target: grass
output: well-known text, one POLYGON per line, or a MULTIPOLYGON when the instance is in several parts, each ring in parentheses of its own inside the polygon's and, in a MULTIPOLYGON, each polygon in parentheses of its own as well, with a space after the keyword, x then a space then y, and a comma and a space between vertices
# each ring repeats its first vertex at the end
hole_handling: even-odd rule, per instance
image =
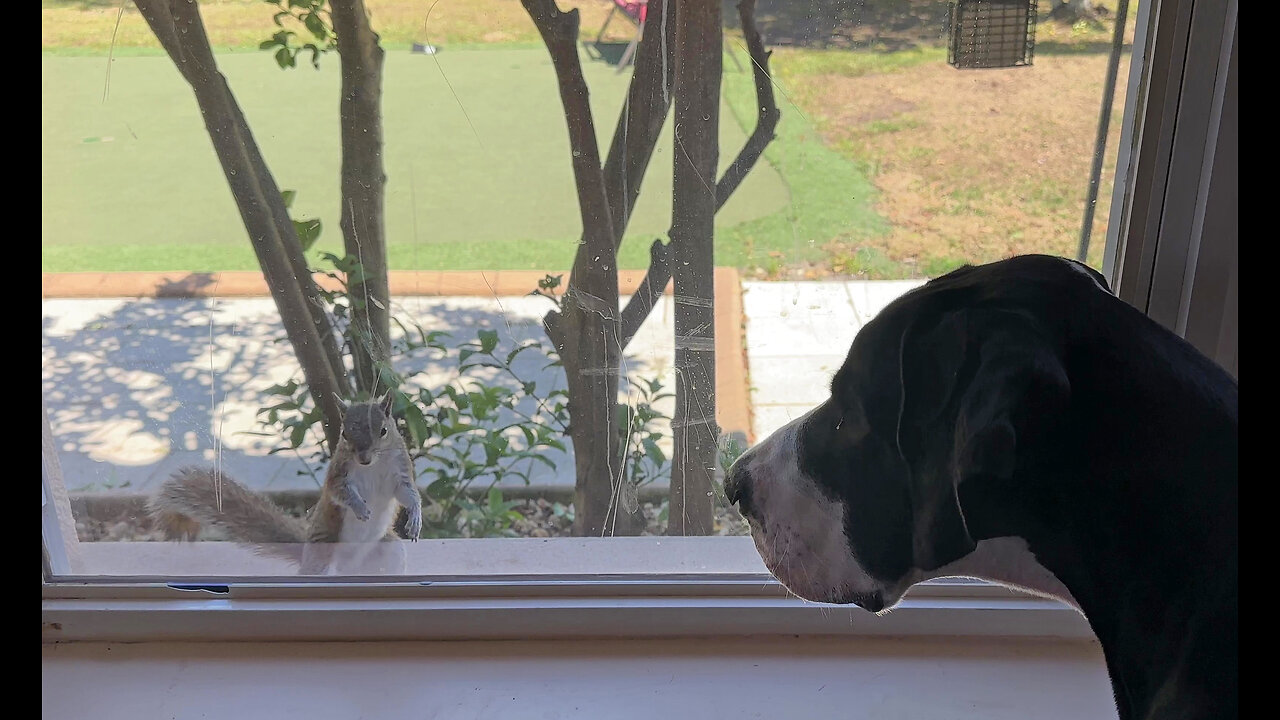
MULTIPOLYGON (((546 50, 493 49, 486 51, 446 51, 437 57, 388 53, 385 88, 388 252, 393 269, 564 269, 571 264, 580 228, 563 119, 546 50)), ((120 57, 112 63, 108 100, 102 102, 107 66, 105 57, 42 57, 43 270, 244 270, 257 266, 191 95, 165 57, 120 57)), ((224 53, 219 59, 281 187, 299 191, 294 207, 297 217, 319 217, 326 228, 316 251, 338 250, 337 64, 328 57, 318 72, 309 67, 281 72, 266 53, 224 53)), ((648 241, 665 232, 670 220, 671 127, 666 128, 629 227, 636 240, 625 242, 620 263, 625 267, 645 267, 648 241)), ((774 214, 788 204, 788 189, 772 166, 761 164, 723 209, 718 219, 725 228, 774 214)), ((603 63, 585 63, 603 147, 622 102, 626 78, 603 63)), ((740 147, 746 136, 730 112, 723 112, 722 137, 726 147, 740 147)))
MULTIPOLYGON (((1033 68, 960 72, 947 67, 935 21, 946 4, 940 0, 868 1, 851 16, 816 17, 781 3, 759 16, 766 38, 812 38, 835 49, 776 47, 772 62, 783 120, 764 160, 718 218, 717 261, 769 278, 850 275, 876 278, 933 275, 968 261, 983 261, 1021 252, 1075 253, 1109 36, 1106 25, 1040 23, 1033 68)), ((393 268, 563 268, 570 262, 578 225, 561 115, 545 51, 519 3, 496 0, 445 0, 433 6, 402 0, 368 0, 388 54, 387 94, 388 251, 393 268), (405 53, 409 43, 429 41, 445 48, 435 59, 405 53)), ((245 269, 257 267, 190 98, 132 6, 121 17, 116 2, 43 0, 42 11, 44 269, 245 269), (120 16, 109 100, 102 103, 106 48, 120 16)), ((255 47, 270 25, 271 6, 258 0, 205 0, 200 3, 215 45, 281 185, 301 191, 294 210, 323 218, 327 248, 336 248, 336 81, 331 68, 280 73, 265 54, 230 52, 255 47)), ((643 267, 648 240, 663 235, 669 220, 670 136, 661 141, 619 261, 623 267, 643 267)), ((722 164, 730 161, 755 119, 754 95, 741 41, 730 35, 722 110, 722 164)), ((602 64, 586 63, 601 144, 612 129, 626 79, 602 64)), ((1093 263, 1100 263, 1123 99, 1118 97, 1094 230, 1093 263)), ((582 36, 592 38, 608 7, 604 2, 562 2, 582 9, 582 36)))
MULTIPOLYGON (((791 203, 781 212, 719 231, 716 250, 718 263, 740 266, 760 277, 777 277, 795 270, 812 275, 823 266, 824 246, 835 238, 867 238, 885 234, 889 226, 874 208, 878 193, 867 174, 857 165, 827 146, 803 109, 788 100, 784 85, 775 91, 782 115, 775 140, 766 149, 765 158, 786 180, 791 203)), ((755 116, 755 93, 750 76, 745 73, 726 73, 722 91, 733 111, 744 124, 755 116)), ((851 266, 840 270, 856 273, 859 269, 851 266)))

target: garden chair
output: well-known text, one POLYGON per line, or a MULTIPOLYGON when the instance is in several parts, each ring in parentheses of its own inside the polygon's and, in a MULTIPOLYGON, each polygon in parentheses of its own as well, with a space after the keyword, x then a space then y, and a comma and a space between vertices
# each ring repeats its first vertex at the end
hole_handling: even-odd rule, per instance
POLYGON ((635 25, 635 33, 618 61, 617 69, 619 73, 633 61, 635 52, 642 35, 644 23, 647 13, 647 6, 648 0, 637 0, 629 2, 624 0, 611 0, 613 5, 603 24, 595 40, 595 46, 599 46, 607 28, 616 15, 620 14, 635 25))

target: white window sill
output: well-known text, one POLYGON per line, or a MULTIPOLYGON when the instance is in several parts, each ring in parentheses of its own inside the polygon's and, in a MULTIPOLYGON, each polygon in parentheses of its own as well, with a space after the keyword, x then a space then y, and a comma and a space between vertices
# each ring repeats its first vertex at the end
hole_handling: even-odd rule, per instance
POLYGON ((277 640, 462 640, 814 635, 1039 637, 1092 639, 1085 619, 1066 605, 974 581, 936 581, 916 587, 896 609, 880 618, 854 607, 810 603, 791 596, 765 572, 749 538, 672 538, 529 540, 440 540, 405 544, 408 574, 348 583, 288 577, 288 566, 225 543, 81 543, 81 561, 99 575, 71 578, 42 588, 42 641, 277 640))

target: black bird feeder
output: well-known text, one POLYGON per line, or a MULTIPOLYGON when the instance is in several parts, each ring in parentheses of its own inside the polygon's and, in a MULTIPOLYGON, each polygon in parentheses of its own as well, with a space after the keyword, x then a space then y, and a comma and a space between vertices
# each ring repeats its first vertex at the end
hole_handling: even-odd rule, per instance
POLYGON ((950 33, 947 63, 959 69, 991 68, 1031 66, 1034 53, 1035 27, 1037 19, 1037 0, 953 0, 950 9, 950 33))

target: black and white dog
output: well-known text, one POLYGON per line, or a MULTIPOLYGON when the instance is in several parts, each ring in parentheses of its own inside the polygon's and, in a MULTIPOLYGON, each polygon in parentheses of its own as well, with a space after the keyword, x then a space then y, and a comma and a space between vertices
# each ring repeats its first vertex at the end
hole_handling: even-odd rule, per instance
POLYGON ((831 398, 748 451, 732 467, 724 483, 727 495, 749 520, 757 548, 770 571, 796 595, 813 601, 856 604, 875 613, 892 608, 917 581, 948 575, 974 576, 1059 598, 1082 610, 1102 645, 1121 718, 1226 718, 1238 713, 1238 384, 1232 377, 1181 339, 1110 293, 1102 276, 1074 261, 1045 256, 1027 256, 954 271, 898 298, 862 329, 831 385, 831 398))

